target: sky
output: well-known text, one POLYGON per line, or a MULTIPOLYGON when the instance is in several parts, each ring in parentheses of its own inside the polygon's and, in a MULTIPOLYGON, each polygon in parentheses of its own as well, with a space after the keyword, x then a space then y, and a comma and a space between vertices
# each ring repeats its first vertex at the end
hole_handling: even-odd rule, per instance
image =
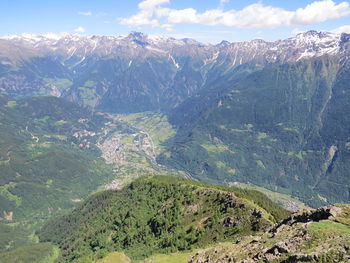
POLYGON ((65 32, 92 35, 125 35, 132 31, 138 31, 148 34, 179 38, 193 38, 204 43, 218 43, 224 40, 232 42, 260 39, 271 41, 287 38, 304 31, 311 30, 342 32, 350 32, 350 1, 320 0, 316 1, 286 0, 171 0, 0 0, 0 35, 28 33, 60 33, 65 32))

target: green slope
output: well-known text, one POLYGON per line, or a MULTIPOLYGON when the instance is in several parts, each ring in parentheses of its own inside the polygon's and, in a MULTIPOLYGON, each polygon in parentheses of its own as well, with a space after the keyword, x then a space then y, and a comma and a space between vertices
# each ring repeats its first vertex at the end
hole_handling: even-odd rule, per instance
POLYGON ((38 97, 16 100, 1 94, 0 99, 0 226, 2 235, 0 235, 0 251, 9 251, 25 245, 29 245, 37 242, 33 232, 50 218, 73 208, 93 192, 105 189, 117 188, 141 175, 158 173, 180 175, 178 171, 156 164, 155 157, 164 150, 161 144, 172 135, 173 131, 164 115, 150 112, 131 116, 114 116, 99 112, 95 112, 58 98, 52 97, 38 97))
POLYGON ((177 134, 168 145, 168 152, 159 158, 162 162, 186 171, 199 180, 217 183, 249 182, 269 189, 301 198, 303 202, 315 207, 325 204, 350 201, 348 176, 350 152, 349 139, 347 131, 350 126, 349 118, 346 112, 350 111, 348 78, 350 69, 348 65, 340 64, 337 58, 322 57, 279 66, 267 67, 261 71, 253 73, 242 79, 219 84, 189 100, 175 110, 169 120, 179 128, 177 134))
POLYGON ((262 194, 256 191, 220 187, 172 177, 156 176, 151 176, 138 179, 122 190, 102 192, 94 195, 88 199, 71 213, 53 220, 44 226, 38 234, 42 242, 48 241, 57 244, 61 249, 62 254, 59 262, 88 262, 114 251, 122 251, 132 259, 141 259, 156 253, 167 253, 192 249, 205 246, 220 241, 231 240, 237 237, 265 230, 275 222, 287 216, 289 213, 268 199, 262 194))
POLYGON ((99 151, 95 146, 88 149, 82 149, 73 134, 84 130, 97 131, 106 120, 103 116, 92 114, 89 110, 82 108, 64 100, 51 97, 45 97, 25 99, 16 101, 2 95, 0 99, 0 226, 1 230, 0 241, 0 251, 8 251, 27 244, 32 244, 36 242, 33 232, 49 218, 75 206, 100 186, 112 181, 115 176, 111 166, 107 165, 99 156, 99 151))
POLYGON ((84 198, 112 176, 111 169, 101 160, 97 159, 98 155, 92 151, 83 151, 75 144, 72 135, 75 131, 87 129, 96 131, 99 119, 92 120, 91 115, 88 111, 65 101, 54 98, 37 98, 18 101, 10 101, 3 96, 0 108, 0 210, 7 221, 29 220, 33 221, 42 219, 58 212, 63 209, 70 208, 75 205, 74 200, 84 198), (88 118, 84 124, 78 121, 82 118, 88 118))
MULTIPOLYGON (((350 242, 349 211, 349 205, 338 205, 297 213, 281 222, 264 233, 237 239, 236 242, 224 242, 207 247, 188 252, 181 252, 169 254, 160 254, 154 255, 139 262, 146 263, 161 263, 165 262, 184 263, 191 262, 195 263, 208 262, 219 262, 223 263, 240 262, 273 262, 277 263, 294 262, 311 262, 326 263, 349 262, 350 258, 349 247, 350 242)), ((101 261, 107 263, 121 263, 126 262, 121 260, 109 261, 113 259, 113 252, 101 261)))
POLYGON ((38 243, 40 244, 35 244, 21 247, 17 249, 7 252, 0 253, 0 263, 54 263, 57 258, 58 258, 59 254, 59 249, 49 243, 38 243))

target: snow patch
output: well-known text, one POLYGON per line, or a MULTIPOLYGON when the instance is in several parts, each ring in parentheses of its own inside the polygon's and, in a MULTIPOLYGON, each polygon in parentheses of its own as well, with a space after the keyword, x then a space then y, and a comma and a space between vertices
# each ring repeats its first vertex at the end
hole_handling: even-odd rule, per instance
POLYGON ((171 54, 169 54, 169 59, 171 59, 176 68, 179 69, 180 67, 180 65, 179 65, 171 54))
POLYGON ((204 60, 204 66, 210 63, 214 63, 216 62, 218 57, 220 53, 218 50, 216 53, 215 52, 211 58, 207 59, 204 60))
POLYGON ((162 54, 166 53, 166 51, 156 48, 149 46, 146 47, 146 48, 151 51, 157 52, 160 53, 164 53, 162 54))

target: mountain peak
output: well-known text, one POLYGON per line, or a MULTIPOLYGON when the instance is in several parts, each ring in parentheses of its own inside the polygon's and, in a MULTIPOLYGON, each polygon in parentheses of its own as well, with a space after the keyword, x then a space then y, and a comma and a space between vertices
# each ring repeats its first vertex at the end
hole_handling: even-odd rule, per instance
POLYGON ((138 39, 147 37, 147 35, 141 32, 133 31, 129 33, 128 37, 133 38, 138 38, 138 39))
POLYGON ((231 44, 229 43, 231 42, 225 40, 221 41, 219 44, 215 45, 221 47, 225 47, 231 44))
POLYGON ((326 39, 324 38, 330 39, 339 40, 340 36, 341 35, 336 33, 323 31, 310 30, 310 31, 303 32, 296 35, 296 38, 302 39, 301 38, 311 39, 315 40, 316 39, 326 39))
POLYGON ((203 44, 191 38, 182 38, 184 39, 180 39, 186 44, 191 45, 196 45, 201 44, 201 45, 203 44))
POLYGON ((314 30, 310 30, 308 31, 300 33, 305 36, 321 36, 319 35, 323 32, 314 30))

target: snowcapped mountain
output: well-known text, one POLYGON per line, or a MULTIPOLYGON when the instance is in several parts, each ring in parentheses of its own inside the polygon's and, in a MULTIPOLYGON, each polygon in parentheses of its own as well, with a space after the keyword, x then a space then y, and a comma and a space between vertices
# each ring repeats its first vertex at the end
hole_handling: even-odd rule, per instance
POLYGON ((21 35, 11 35, 2 37, 3 39, 41 51, 44 55, 65 55, 69 57, 76 56, 85 56, 96 55, 101 57, 110 56, 127 56, 131 57, 148 56, 151 54, 164 54, 178 48, 202 47, 203 45, 193 40, 189 41, 186 39, 178 40, 171 38, 166 38, 155 36, 150 36, 137 32, 133 32, 126 36, 87 36, 76 34, 31 34, 25 33, 21 35))
POLYGON ((191 39, 179 39, 151 36, 136 31, 124 36, 87 36, 76 34, 26 34, 4 36, 0 41, 0 90, 15 95, 49 94, 66 97, 80 103, 113 111, 132 111, 161 109, 175 106, 199 90, 205 88, 219 79, 258 70, 267 65, 288 63, 327 55, 332 56, 348 56, 349 35, 310 31, 287 39, 274 42, 267 42, 259 39, 246 42, 231 43, 224 41, 216 45, 204 44, 191 39), (137 104, 134 109, 130 109, 130 103, 137 104))
MULTIPOLYGON (((175 55, 180 55, 195 49, 196 53, 204 54, 208 56, 207 60, 220 54, 231 55, 231 57, 236 63, 240 64, 258 57, 263 58, 270 62, 281 61, 296 61, 306 57, 315 57, 327 54, 333 55, 339 52, 342 43, 340 34, 325 32, 309 31, 290 38, 273 42, 268 42, 258 39, 247 42, 241 42, 231 43, 224 41, 217 45, 203 44, 192 39, 177 39, 148 35, 138 32, 133 32, 125 36, 88 36, 77 34, 70 34, 66 33, 56 34, 51 33, 45 34, 36 34, 24 33, 20 35, 7 35, 0 38, 35 49, 45 54, 65 54, 69 56, 87 56, 91 55, 106 56, 134 56, 171 53, 175 55)), ((186 55, 193 55, 189 53, 186 55)))

